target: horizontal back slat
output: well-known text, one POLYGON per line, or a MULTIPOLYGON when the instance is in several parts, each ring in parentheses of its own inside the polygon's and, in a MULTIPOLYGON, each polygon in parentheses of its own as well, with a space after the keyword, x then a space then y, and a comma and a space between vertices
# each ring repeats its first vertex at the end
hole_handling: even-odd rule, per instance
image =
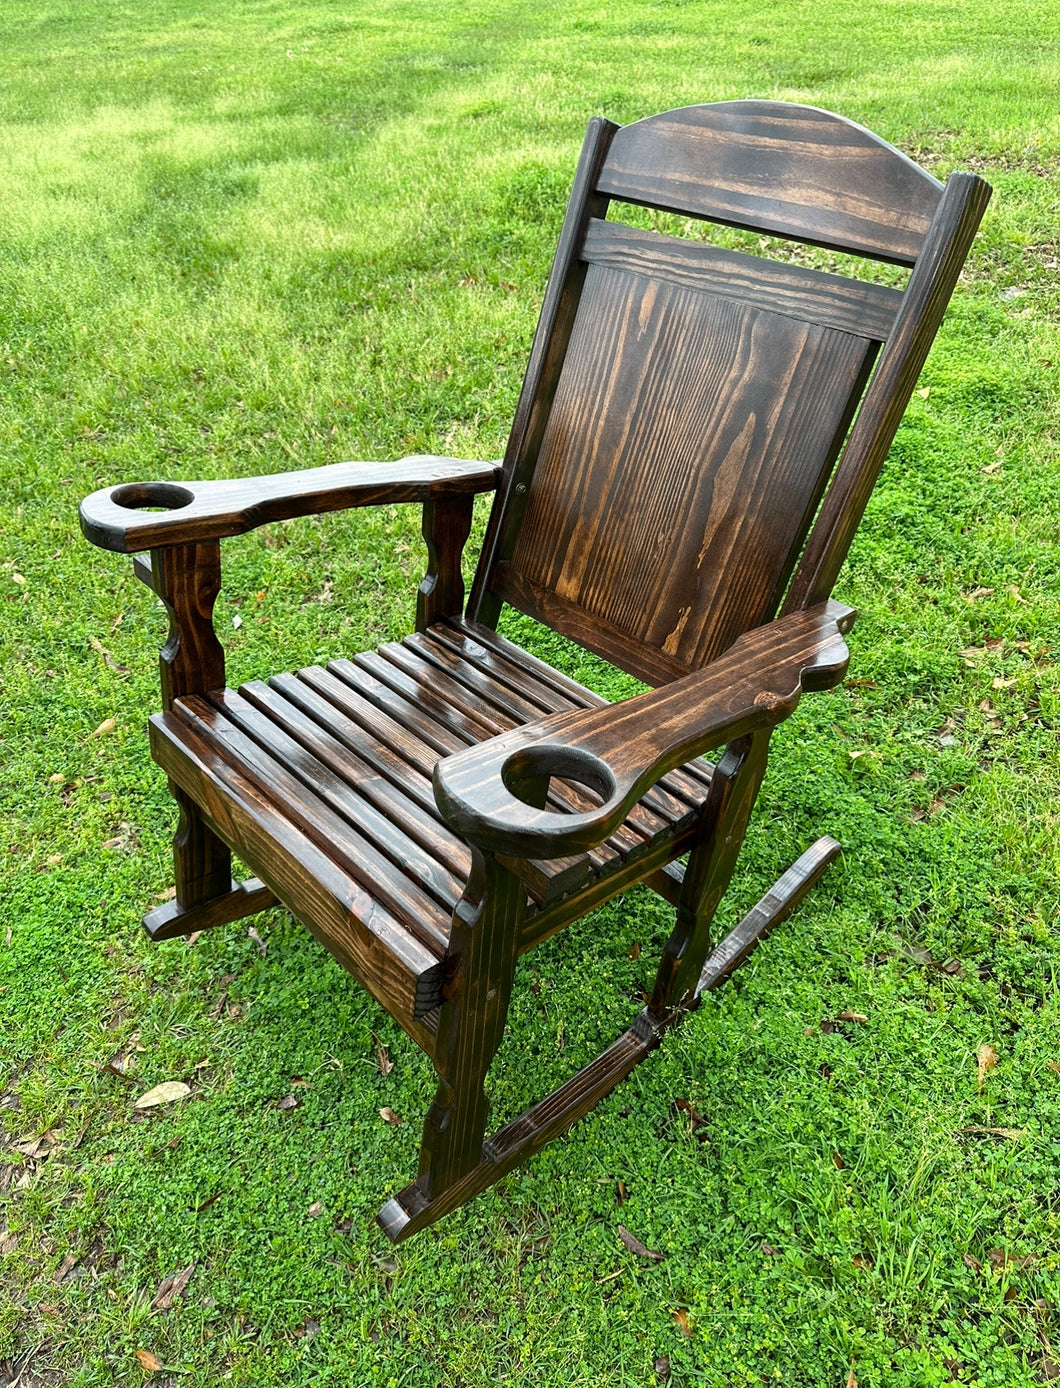
POLYGON ((901 292, 887 286, 852 279, 697 242, 628 227, 620 223, 592 219, 580 257, 587 263, 623 269, 693 288, 712 292, 731 302, 763 308, 813 323, 882 341, 887 339, 902 297, 901 292))
POLYGON ((895 148, 852 121, 814 108, 766 101, 737 101, 675 110, 644 119, 616 132, 596 188, 610 197, 903 264, 913 264, 941 196, 941 185, 895 148))

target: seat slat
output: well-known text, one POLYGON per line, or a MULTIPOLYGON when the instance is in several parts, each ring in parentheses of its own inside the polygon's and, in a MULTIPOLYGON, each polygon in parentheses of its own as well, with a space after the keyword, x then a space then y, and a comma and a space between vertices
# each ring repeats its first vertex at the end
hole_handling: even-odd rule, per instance
POLYGON ((177 702, 187 720, 194 723, 197 734, 273 801, 283 806, 285 817, 360 884, 391 914, 428 948, 441 955, 447 946, 452 915, 424 892, 397 872, 382 854, 272 756, 239 730, 221 711, 203 700, 195 698, 177 702))
POLYGON ((209 700, 230 721, 301 782, 304 787, 347 821, 412 881, 421 884, 449 916, 463 892, 467 873, 458 878, 406 831, 404 811, 414 810, 408 801, 403 807, 391 797, 387 814, 382 813, 364 796, 356 774, 359 765, 349 756, 332 757, 322 737, 308 737, 309 745, 288 735, 283 727, 239 694, 227 690, 211 695, 209 700))
POLYGON ((642 231, 620 223, 592 219, 580 257, 585 262, 624 270, 718 295, 730 301, 789 316, 824 327, 834 328, 883 343, 889 336, 902 296, 899 290, 883 285, 849 278, 650 231, 642 231))
POLYGON ((430 782, 411 767, 399 761, 389 750, 353 725, 311 690, 307 692, 310 699, 319 702, 319 723, 299 705, 267 685, 257 682, 242 686, 240 692, 274 722, 341 775, 354 777, 358 789, 383 813, 391 816, 461 882, 466 881, 472 859, 467 844, 450 830, 438 815, 430 782), (353 731, 351 736, 342 737, 344 722, 353 731))
MULTIPOLYGON (((232 764, 222 748, 206 736, 194 701, 189 699, 175 712, 156 715, 149 721, 153 759, 200 807, 211 826, 312 932, 345 968, 355 975, 417 1040, 424 1029, 414 1024, 440 1003, 443 969, 436 952, 417 939, 381 904, 285 815, 284 807, 232 764)), ((197 708, 213 713, 201 700, 197 708)))
MULTIPOLYGON (((437 814, 429 778, 437 758, 436 752, 334 675, 318 667, 308 667, 293 675, 273 677, 269 682, 343 740, 360 747, 364 729, 380 740, 376 756, 382 756, 382 769, 404 761, 426 779, 427 794, 421 802, 432 814, 437 814)), ((521 860, 513 865, 536 900, 548 900, 571 889, 589 876, 603 872, 619 855, 605 844, 591 851, 586 857, 553 859, 543 863, 521 860)), ((410 780, 410 793, 418 788, 410 780)))
MULTIPOLYGON (((432 686, 444 689, 446 700, 461 700, 461 710, 475 710, 477 715, 490 724, 489 737, 516 726, 539 714, 523 701, 518 701, 526 711, 522 716, 509 714, 495 705, 483 711, 483 699, 474 695, 470 689, 449 678, 441 670, 418 658, 416 653, 403 644, 383 647, 370 657, 357 657, 358 663, 364 662, 388 684, 411 701, 418 701, 419 691, 427 692, 432 686)), ((666 823, 639 804, 632 810, 628 820, 607 840, 621 856, 640 852, 644 844, 669 828, 666 823)), ((600 802, 592 793, 556 780, 550 792, 550 801, 560 809, 577 813, 596 807, 600 802)))

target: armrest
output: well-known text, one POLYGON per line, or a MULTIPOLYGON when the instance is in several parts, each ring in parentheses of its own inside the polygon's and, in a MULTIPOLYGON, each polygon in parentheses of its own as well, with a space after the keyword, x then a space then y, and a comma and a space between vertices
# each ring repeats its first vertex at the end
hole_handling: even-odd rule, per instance
POLYGON ((500 463, 467 461, 423 455, 388 463, 350 462, 253 478, 182 483, 154 482, 117 485, 93 493, 81 503, 80 520, 84 537, 101 548, 124 553, 214 539, 244 533, 268 522, 371 504, 438 501, 442 498, 494 490, 499 476, 500 463))
POLYGON ((857 613, 831 599, 811 609, 793 613, 743 635, 722 656, 701 670, 619 704, 551 715, 438 761, 434 773, 435 798, 443 817, 459 834, 483 849, 531 858, 548 858, 584 852, 612 834, 647 788, 668 770, 735 738, 778 724, 793 712, 803 691, 830 688, 843 678, 850 657, 842 636, 851 629, 857 613), (579 783, 598 794, 604 803, 591 812, 569 815, 541 809, 551 775, 579 783))

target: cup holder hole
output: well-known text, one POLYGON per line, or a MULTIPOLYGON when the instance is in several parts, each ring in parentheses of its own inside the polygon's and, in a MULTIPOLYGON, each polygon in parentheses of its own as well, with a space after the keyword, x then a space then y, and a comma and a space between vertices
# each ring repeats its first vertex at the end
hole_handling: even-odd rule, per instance
POLYGON ((185 508, 194 501, 194 493, 185 487, 172 483, 160 482, 129 484, 117 487, 111 494, 111 500, 117 505, 125 509, 152 511, 169 511, 185 508))
POLYGON ((550 781, 554 778, 581 792, 589 792, 603 804, 615 794, 615 782, 609 768, 595 756, 577 749, 544 745, 522 750, 512 755, 501 769, 501 778, 507 789, 518 799, 535 808, 543 808, 550 781))

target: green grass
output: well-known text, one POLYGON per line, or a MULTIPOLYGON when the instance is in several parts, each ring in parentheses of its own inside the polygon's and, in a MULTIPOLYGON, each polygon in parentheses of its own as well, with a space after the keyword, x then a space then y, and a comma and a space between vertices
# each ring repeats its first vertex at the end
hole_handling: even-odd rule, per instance
MULTIPOLYGON (((153 1385, 629 1385, 672 1384, 836 1385, 1038 1384, 1060 1361, 1060 961, 1060 676, 1060 538, 1057 81, 1060 14, 1053 3, 841 4, 655 3, 301 4, 9 0, 0 17, 0 680, 4 849, 0 871, 0 1361, 30 1385, 140 1385, 139 1348, 163 1361, 153 1385), (143 738, 163 622, 125 564, 82 543, 74 514, 82 493, 123 479, 240 474, 426 450, 489 458, 502 451, 582 130, 594 111, 624 122, 671 105, 746 96, 804 100, 862 120, 942 174, 971 166, 995 184, 994 202, 836 594, 861 608, 848 684, 807 700, 784 729, 724 919, 730 923, 805 845, 826 830, 844 842, 845 859, 751 962, 579 1128, 464 1210, 395 1252, 372 1223, 378 1205, 409 1178, 432 1075, 413 1046, 283 912, 258 918, 266 956, 240 927, 151 948, 136 921, 169 884, 170 805, 143 738), (192 1084, 192 1100, 137 1121, 133 1098, 171 1078, 192 1084), (161 1277, 196 1264, 173 1310, 150 1310, 161 1277), (646 1264, 618 1242, 619 1222, 667 1258, 646 1264), (975 1050, 986 1043, 999 1058, 978 1089, 975 1050), (821 1028, 848 1009, 869 1020, 821 1028), (381 1076, 375 1037, 395 1063, 381 1076)), ((230 682, 361 648, 406 629, 423 560, 414 513, 386 508, 289 524, 229 543, 219 624, 228 634, 230 682)), ((515 1112, 610 1040, 635 1012, 668 914, 634 893, 524 960, 508 1047, 494 1068, 497 1117, 515 1112)), ((615 678, 567 649, 556 657, 613 693, 615 678)))

